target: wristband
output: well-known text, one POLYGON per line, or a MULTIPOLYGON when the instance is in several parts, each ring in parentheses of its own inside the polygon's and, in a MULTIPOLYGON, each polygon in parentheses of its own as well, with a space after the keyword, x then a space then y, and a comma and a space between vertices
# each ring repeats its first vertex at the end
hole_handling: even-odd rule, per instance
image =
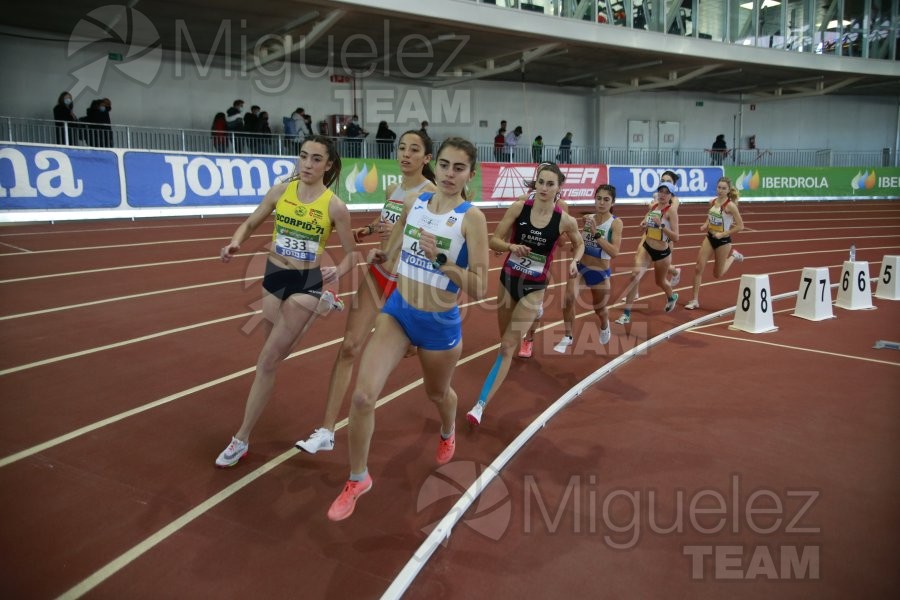
POLYGON ((438 253, 432 262, 432 266, 437 270, 440 270, 441 267, 446 264, 447 260, 446 254, 438 253))

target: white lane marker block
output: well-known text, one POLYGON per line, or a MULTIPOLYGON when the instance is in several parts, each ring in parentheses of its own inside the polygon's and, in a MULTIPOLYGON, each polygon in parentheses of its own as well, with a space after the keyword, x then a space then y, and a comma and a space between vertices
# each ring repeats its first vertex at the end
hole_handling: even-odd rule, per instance
POLYGON ((768 275, 742 275, 736 305, 734 321, 730 328, 756 334, 776 331, 778 329, 774 323, 771 288, 768 275))
POLYGON ((875 309, 872 303, 872 298, 869 275, 868 261, 844 261, 838 287, 837 299, 835 305, 841 308, 850 310, 875 309))
POLYGON ((814 268, 806 267, 802 272, 793 316, 799 317, 813 321, 817 321, 834 318, 832 307, 832 296, 828 269, 824 267, 814 268))
POLYGON ((885 255, 882 260, 880 273, 878 279, 875 297, 888 300, 900 300, 900 285, 897 284, 900 280, 898 270, 900 270, 900 255, 885 255))

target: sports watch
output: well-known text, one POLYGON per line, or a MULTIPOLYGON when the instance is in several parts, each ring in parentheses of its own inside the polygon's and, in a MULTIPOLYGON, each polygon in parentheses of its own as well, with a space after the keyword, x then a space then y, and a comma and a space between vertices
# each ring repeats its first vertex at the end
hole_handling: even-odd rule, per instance
POLYGON ((447 261, 447 256, 443 253, 438 253, 433 261, 432 260, 432 265, 435 269, 439 270, 441 266, 445 265, 447 261))

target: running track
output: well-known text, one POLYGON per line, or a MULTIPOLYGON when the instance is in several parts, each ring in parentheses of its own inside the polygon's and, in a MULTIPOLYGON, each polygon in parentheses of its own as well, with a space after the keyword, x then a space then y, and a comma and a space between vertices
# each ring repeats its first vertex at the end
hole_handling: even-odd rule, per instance
MULTIPOLYGON (((336 452, 312 457, 294 452, 291 444, 314 429, 321 417, 328 376, 345 321, 339 313, 318 322, 281 369, 272 402, 252 435, 250 454, 233 470, 215 470, 212 462, 239 424, 261 340, 257 325, 264 246, 272 229, 264 225, 232 264, 222 265, 216 256, 239 221, 190 219, 16 226, 0 229, 0 419, 0 509, 3 515, 1 595, 10 598, 90 597, 99 598, 253 597, 378 598, 423 541, 425 529, 443 516, 463 488, 546 406, 617 353, 692 318, 734 305, 740 273, 769 273, 774 294, 796 290, 803 266, 829 266, 832 284, 852 242, 875 277, 883 254, 900 254, 900 202, 741 205, 748 228, 735 242, 748 259, 717 282, 707 269, 700 311, 663 314, 662 299, 647 276, 630 335, 617 325, 608 350, 597 343, 596 320, 579 308, 576 352, 563 357, 549 350, 560 336, 561 286, 552 287, 535 359, 516 360, 481 429, 469 432, 463 418, 494 359, 498 337, 491 301, 465 304, 464 352, 453 383, 460 397, 458 451, 450 470, 434 468, 437 414, 421 396, 419 364, 407 358, 390 378, 379 410, 369 466, 376 484, 348 521, 333 525, 324 514, 347 476, 346 429, 338 431, 336 452)), ((447 547, 439 549, 406 595, 411 598, 632 597, 894 597, 898 589, 900 462, 900 353, 871 348, 876 339, 900 341, 900 306, 875 298, 876 311, 835 310, 836 320, 814 323, 792 317, 793 299, 775 303, 777 332, 756 336, 728 330, 729 319, 680 334, 588 389, 523 449, 501 474, 502 485, 458 525, 447 547), (781 571, 781 554, 817 547, 817 570, 781 571), (717 492, 727 500, 727 527, 711 534, 718 517, 697 511, 714 505, 717 492), (747 498, 759 491, 756 508, 782 508, 780 515, 747 514, 747 498), (813 492, 816 498, 792 529, 787 524, 813 492), (708 549, 699 573, 690 553, 708 549), (660 534, 681 515, 681 528, 660 534)), ((679 305, 688 301, 703 209, 685 204, 675 262, 684 268, 679 305)), ((619 207, 627 228, 613 289, 622 289, 637 241, 638 209, 619 207)), ((495 296, 500 258, 492 255, 491 297, 495 296)), ((347 276, 340 290, 350 302, 357 280, 347 276)), ((492 209, 487 214, 492 228, 502 213, 492 209)), ((354 215, 356 227, 370 217, 354 215)))

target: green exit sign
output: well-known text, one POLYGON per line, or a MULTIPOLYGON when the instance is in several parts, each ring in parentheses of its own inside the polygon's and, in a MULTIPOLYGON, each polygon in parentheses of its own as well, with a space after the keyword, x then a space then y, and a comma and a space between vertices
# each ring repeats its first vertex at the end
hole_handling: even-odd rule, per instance
POLYGON ((704 102, 702 101, 696 101, 695 104, 695 106, 700 107, 704 106, 704 102))
POLYGON ((110 52, 108 55, 109 60, 117 62, 122 62, 123 60, 123 55, 120 53, 114 53, 110 52))

